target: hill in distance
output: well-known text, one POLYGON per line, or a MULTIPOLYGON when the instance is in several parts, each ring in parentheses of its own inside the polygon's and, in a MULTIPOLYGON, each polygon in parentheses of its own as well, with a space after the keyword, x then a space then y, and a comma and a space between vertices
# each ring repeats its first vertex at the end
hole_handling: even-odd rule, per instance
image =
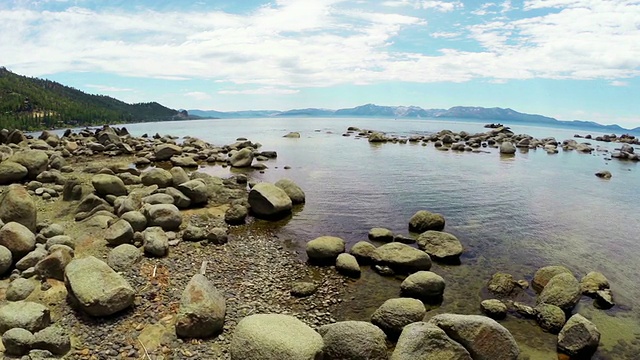
POLYGON ((186 111, 179 111, 165 107, 156 102, 129 104, 111 97, 102 95, 92 95, 50 80, 20 76, 0 66, 0 128, 16 128, 26 130, 46 129, 56 127, 63 127, 151 121, 177 120, 190 118, 186 111))

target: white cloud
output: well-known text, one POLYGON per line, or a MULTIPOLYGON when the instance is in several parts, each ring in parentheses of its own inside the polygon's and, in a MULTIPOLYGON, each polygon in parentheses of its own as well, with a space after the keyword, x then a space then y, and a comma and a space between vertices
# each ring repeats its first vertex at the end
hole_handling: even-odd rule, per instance
POLYGON ((211 95, 204 92, 194 91, 192 92, 188 92, 184 94, 184 96, 200 101, 208 100, 212 99, 211 95))
POLYGON ((262 88, 251 89, 239 90, 222 90, 218 91, 218 94, 227 95, 289 95, 299 93, 299 90, 295 89, 289 89, 269 87, 264 87, 262 88))
POLYGON ((612 86, 619 87, 624 87, 629 86, 629 83, 624 81, 615 80, 608 83, 612 86))
POLYGON ((459 32, 435 32, 430 34, 433 38, 444 38, 448 39, 457 37, 463 34, 459 32))
POLYGON ((95 84, 86 84, 85 87, 96 89, 102 92, 131 92, 136 90, 129 88, 123 88, 110 86, 95 84))
POLYGON ((432 9, 436 11, 443 12, 449 12, 454 10, 463 8, 464 4, 459 1, 451 1, 429 0, 392 0, 388 1, 384 1, 382 4, 383 6, 394 7, 401 7, 410 6, 416 9, 432 9))

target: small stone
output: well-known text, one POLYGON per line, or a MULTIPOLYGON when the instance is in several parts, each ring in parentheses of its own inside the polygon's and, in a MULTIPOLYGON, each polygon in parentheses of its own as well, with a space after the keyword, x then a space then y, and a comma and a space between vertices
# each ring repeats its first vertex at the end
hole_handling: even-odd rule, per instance
POLYGON ((481 302, 481 310, 489 317, 493 319, 505 319, 507 312, 507 306, 501 301, 497 299, 489 299, 481 302))
POLYGON ((296 282, 292 284, 290 292, 292 296, 299 297, 306 297, 314 294, 318 290, 318 285, 310 282, 296 282))
POLYGON ((33 334, 29 331, 21 328, 13 328, 6 331, 2 336, 2 342, 5 348, 5 353, 10 355, 19 356, 24 355, 28 353, 35 339, 33 334))

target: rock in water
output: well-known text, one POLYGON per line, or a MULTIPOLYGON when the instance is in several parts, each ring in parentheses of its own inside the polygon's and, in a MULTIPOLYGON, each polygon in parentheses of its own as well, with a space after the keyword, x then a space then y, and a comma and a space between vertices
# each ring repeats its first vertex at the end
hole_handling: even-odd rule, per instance
POLYGON ((442 298, 445 287, 445 281, 441 276, 429 271, 419 271, 408 276, 401 284, 401 292, 403 296, 411 297, 423 300, 440 299, 442 298))
POLYGON ((434 213, 424 210, 420 210, 413 215, 409 222, 409 231, 417 233, 422 233, 426 231, 431 230, 439 231, 443 230, 445 225, 445 221, 444 217, 440 214, 434 213))
POLYGON ((582 358, 590 358, 597 348, 600 340, 600 332, 594 324, 579 314, 575 314, 566 323, 558 335, 558 350, 569 355, 582 358))
POLYGON ((232 360, 269 360, 276 359, 303 360, 322 359, 323 341, 321 335, 293 316, 277 314, 256 314, 244 318, 238 323, 232 336, 230 350, 232 360))
POLYGON ((244 148, 234 153, 229 159, 229 162, 232 167, 250 167, 253 160, 253 153, 251 149, 247 148, 244 148))
POLYGON ((463 346, 449 338, 443 330, 434 325, 420 321, 408 325, 404 327, 391 357, 391 360, 415 360, 419 359, 430 360, 450 359, 461 360, 472 360, 470 354, 463 346))
POLYGON ((536 272, 533 279, 532 284, 533 289, 539 292, 544 288, 551 278, 559 274, 563 273, 567 273, 571 274, 570 270, 563 266, 553 265, 540 268, 536 272))
POLYGON ((38 331, 45 328, 51 324, 50 313, 48 308, 38 303, 26 301, 17 301, 15 302, 10 302, 0 308, 0 333, 3 333, 12 328, 22 328, 34 332, 38 331))
POLYGON ((352 246, 349 252, 356 257, 357 261, 361 264, 369 264, 371 261, 372 255, 376 248, 374 245, 366 241, 360 241, 352 246))
POLYGON ((597 177, 605 179, 610 179, 612 176, 611 172, 610 172, 606 170, 602 170, 604 171, 599 171, 596 173, 595 174, 597 177))
POLYGON ((285 191, 272 184, 263 182, 255 185, 251 190, 248 197, 248 201, 251 208, 251 211, 256 217, 269 219, 276 218, 280 218, 290 214, 292 207, 292 202, 291 200, 285 191))
POLYGON ((509 296, 514 290, 516 286, 516 282, 511 274, 498 272, 498 273, 493 274, 487 285, 488 290, 493 293, 502 297, 509 296))
POLYGON ((501 154, 515 154, 516 150, 516 147, 510 142, 506 141, 501 143, 500 148, 499 150, 501 154))
POLYGON ((284 178, 277 181, 274 185, 280 188, 288 195, 291 200, 293 204, 300 204, 305 203, 306 196, 303 190, 295 183, 292 180, 284 178))
POLYGON ((388 229, 384 228, 371 228, 368 234, 368 239, 372 241, 386 242, 390 242, 394 240, 394 235, 392 231, 388 229))
POLYGON ((11 252, 13 261, 16 261, 20 259, 36 248, 36 237, 28 228, 21 224, 16 222, 9 222, 0 228, 0 244, 6 248, 11 252))
POLYGON ((123 277, 116 272, 104 262, 92 256, 84 258, 72 260, 67 266, 65 270, 65 283, 70 295, 74 298, 81 309, 91 316, 106 316, 111 315, 127 308, 133 304, 135 291, 123 277))
POLYGON ((371 322, 382 329, 390 338, 394 339, 398 337, 402 331, 403 327, 411 323, 422 320, 426 313, 426 309, 424 305, 420 300, 409 298, 396 298, 385 301, 372 315, 371 322))
POLYGON ((308 242, 306 246, 306 252, 311 262, 326 263, 333 262, 337 257, 337 256, 345 251, 345 243, 343 239, 331 236, 322 236, 308 242))
POLYGON ((463 251, 463 248, 460 242, 454 235, 444 232, 431 230, 422 233, 418 236, 417 241, 418 247, 423 250, 432 257, 445 261, 450 260, 455 260, 459 258, 463 251))
POLYGON ((347 253, 340 253, 336 259, 336 270, 341 273, 347 276, 359 278, 361 274, 361 270, 356 258, 352 255, 347 253))
POLYGON ((544 303, 558 306, 565 311, 571 311, 579 301, 581 296, 581 292, 580 285, 577 280, 572 274, 567 273, 563 273, 552 277, 540 294, 537 299, 538 304, 544 303))
POLYGON ((16 185, 11 185, 4 191, 0 200, 0 219, 5 223, 14 221, 23 225, 33 232, 36 232, 37 215, 37 211, 34 200, 23 186, 15 184, 16 185))
POLYGON ((362 321, 344 321, 322 326, 317 330, 323 337, 324 345, 323 352, 324 356, 323 360, 336 360, 340 359, 359 360, 388 360, 387 354, 386 337, 383 331, 376 326, 370 323, 362 321))
POLYGON ((180 146, 172 144, 160 144, 155 149, 155 156, 158 161, 165 161, 176 155, 182 155, 182 149, 180 146))
POLYGON ((179 337, 190 338, 204 338, 214 336, 222 332, 223 328, 226 311, 226 305, 224 297, 204 275, 196 274, 190 281, 182 294, 180 307, 176 321, 176 333, 179 337))
POLYGON ((422 270, 429 270, 431 267, 431 260, 428 254, 422 251, 402 243, 392 242, 376 248, 372 255, 372 261, 376 264, 390 267, 395 271, 403 273, 411 273, 422 270))
POLYGON ((593 271, 595 272, 590 272, 581 279, 580 284, 582 293, 593 296, 600 290, 610 289, 609 283, 605 276, 602 273, 593 271))
POLYGON ((503 302, 497 299, 488 299, 481 302, 481 308, 482 312, 486 314, 489 317, 493 319, 504 319, 506 316, 508 308, 503 302))
POLYGON ((441 314, 435 316, 428 321, 433 324, 442 329, 449 337, 462 345, 470 354, 474 360, 515 360, 518 358, 520 351, 515 340, 508 330, 494 320, 484 316, 474 315, 441 314))
POLYGON ((554 305, 548 304, 539 304, 535 309, 537 313, 536 318, 539 325, 542 329, 551 333, 556 334, 561 330, 564 325, 566 321, 566 316, 563 310, 558 307, 554 305))
POLYGON ((288 138, 300 138, 301 136, 299 132, 289 132, 289 133, 283 136, 283 137, 288 138))

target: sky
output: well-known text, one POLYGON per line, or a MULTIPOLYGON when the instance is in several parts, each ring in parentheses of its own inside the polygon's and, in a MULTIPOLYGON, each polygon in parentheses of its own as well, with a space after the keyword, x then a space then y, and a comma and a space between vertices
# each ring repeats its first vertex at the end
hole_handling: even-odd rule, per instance
POLYGON ((311 107, 337 109, 365 104, 417 106, 425 108, 448 108, 457 105, 510 108, 522 112, 550 116, 565 120, 581 119, 632 127, 640 126, 640 0, 501 0, 493 1, 403 0, 366 1, 362 0, 211 0, 187 1, 139 0, 1 0, 0 5, 0 65, 19 74, 50 79, 90 93, 109 95, 130 103, 155 101, 172 108, 228 111, 255 109, 282 110, 311 107))

